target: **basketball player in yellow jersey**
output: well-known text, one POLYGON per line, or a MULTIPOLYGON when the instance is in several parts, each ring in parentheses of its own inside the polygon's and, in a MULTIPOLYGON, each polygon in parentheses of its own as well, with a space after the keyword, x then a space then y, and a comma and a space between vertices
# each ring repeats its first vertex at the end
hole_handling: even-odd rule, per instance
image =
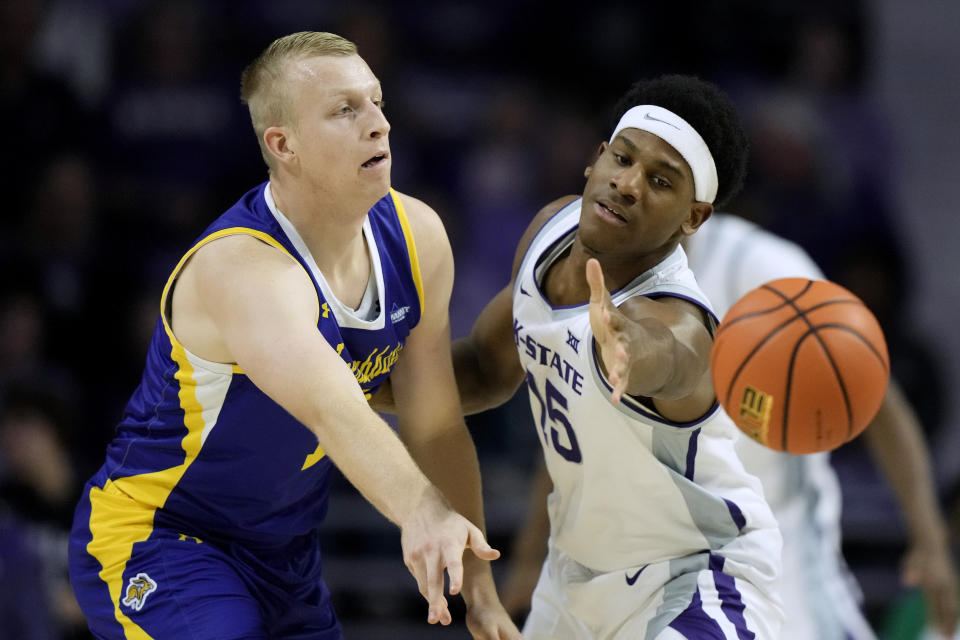
POLYGON ((85 488, 71 537, 71 581, 97 638, 340 639, 342 635, 322 579, 316 530, 326 510, 331 460, 378 510, 400 527, 403 557, 428 605, 428 623, 452 623, 443 589, 446 570, 451 594, 463 593, 473 637, 492 640, 520 638, 496 596, 489 562, 500 555, 485 542, 478 465, 473 445, 463 421, 451 363, 448 316, 453 270, 451 250, 439 218, 425 203, 390 190, 391 157, 380 84, 351 42, 329 33, 297 33, 275 41, 244 73, 242 90, 269 172, 269 181, 255 188, 211 224, 169 277, 142 381, 128 405, 104 465, 85 488), (370 408, 366 399, 390 376, 398 410, 400 439, 370 408))

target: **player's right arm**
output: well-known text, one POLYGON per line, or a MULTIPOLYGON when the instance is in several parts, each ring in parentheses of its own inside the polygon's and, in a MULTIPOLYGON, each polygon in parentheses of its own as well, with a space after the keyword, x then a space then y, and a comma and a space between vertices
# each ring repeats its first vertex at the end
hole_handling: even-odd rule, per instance
MULTIPOLYGON (((185 267, 174 293, 173 330, 188 349, 202 357, 223 362, 235 362, 257 386, 315 434, 322 448, 355 487, 382 513, 404 530, 404 540, 416 550, 412 555, 425 565, 439 585, 420 584, 421 590, 443 591, 443 569, 455 560, 458 565, 466 545, 486 560, 498 556, 486 543, 480 530, 449 507, 441 492, 429 482, 392 429, 371 410, 351 370, 317 330, 318 299, 311 280, 299 264, 281 252, 249 236, 237 235, 219 239, 201 248, 185 267)), ((438 608, 432 615, 450 617, 438 608)), ((413 574, 427 576, 426 569, 413 574)))
POLYGON ((948 529, 938 504, 930 458, 919 419, 898 383, 891 379, 881 407, 863 435, 874 460, 894 491, 906 520, 909 532, 909 542, 903 563, 903 576, 906 586, 919 586, 925 593, 931 625, 947 637, 953 637, 958 625, 958 577, 950 546, 948 529))

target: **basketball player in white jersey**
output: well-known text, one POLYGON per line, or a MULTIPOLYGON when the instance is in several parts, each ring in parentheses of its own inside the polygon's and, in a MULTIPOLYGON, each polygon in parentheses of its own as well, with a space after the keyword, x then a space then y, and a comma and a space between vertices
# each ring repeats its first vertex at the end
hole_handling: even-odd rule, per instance
MULTIPOLYGON (((783 534, 783 568, 782 595, 786 617, 779 637, 784 640, 870 640, 876 637, 859 609, 859 589, 842 559, 840 540, 840 489, 827 453, 799 456, 773 451, 737 434, 736 448, 747 470, 761 480, 765 494, 783 534)), ((898 496, 909 528, 911 544, 904 562, 904 582, 924 588, 934 628, 950 637, 957 624, 957 581, 947 539, 946 527, 936 501, 929 458, 917 419, 896 383, 892 383, 879 413, 864 434, 876 461, 898 496)), ((821 271, 801 247, 736 216, 716 213, 695 233, 681 242, 697 280, 720 318, 742 295, 766 282, 783 277, 825 278, 821 271)), ((528 607, 536 569, 542 562, 547 526, 544 504, 551 482, 541 467, 535 479, 527 522, 516 543, 503 603, 516 614, 528 607)))
MULTIPOLYGON (((858 608, 858 587, 845 568, 840 545, 840 489, 827 453, 799 456, 773 451, 745 437, 738 437, 737 450, 748 471, 758 476, 784 536, 784 566, 783 599, 790 603, 782 635, 783 639, 868 640, 875 637, 858 608)), ((909 529, 910 545, 904 564, 905 583, 924 587, 934 627, 951 636, 957 625, 957 580, 949 548, 947 529, 937 503, 928 453, 917 418, 896 382, 892 381, 881 409, 864 436, 872 456, 898 496, 909 529)), ((697 233, 683 241, 691 268, 720 318, 740 296, 768 281, 784 277, 824 279, 824 275, 802 248, 741 218, 716 213, 697 233)))
POLYGON ((528 640, 613 638, 634 640, 778 638, 782 615, 779 601, 780 535, 756 479, 745 472, 734 449, 735 426, 717 405, 707 366, 716 318, 688 267, 679 240, 692 233, 741 186, 746 162, 746 139, 729 99, 716 87, 692 77, 668 76, 638 83, 620 100, 620 121, 588 170, 583 197, 567 196, 544 207, 532 222, 517 249, 511 283, 485 307, 468 338, 455 342, 454 363, 464 409, 475 412, 504 403, 525 382, 553 488, 549 499, 550 533, 549 549, 523 633, 528 640))

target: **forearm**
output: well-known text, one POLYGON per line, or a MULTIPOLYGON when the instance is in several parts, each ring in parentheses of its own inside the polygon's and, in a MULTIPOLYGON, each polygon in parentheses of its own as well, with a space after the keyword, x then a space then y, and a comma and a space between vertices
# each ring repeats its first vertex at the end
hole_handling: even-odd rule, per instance
MULTIPOLYGON (((462 421, 444 430, 441 434, 429 440, 409 443, 409 447, 414 459, 419 463, 427 477, 442 491, 453 508, 472 522, 485 533, 485 527, 479 465, 473 441, 466 427, 462 421)), ((493 581, 489 562, 480 559, 470 552, 464 555, 464 578, 463 595, 468 604, 476 597, 492 593, 493 581)))
MULTIPOLYGON (((515 375, 507 375, 493 371, 485 371, 483 362, 469 338, 462 338, 452 343, 452 353, 455 376, 463 414, 472 415, 500 406, 511 398, 520 384, 515 375)), ((396 415, 397 409, 391 382, 388 378, 370 400, 370 405, 375 411, 396 415)))
POLYGON ((462 408, 464 415, 471 415, 494 408, 503 404, 511 398, 519 386, 520 382, 514 372, 498 371, 496 367, 485 366, 487 362, 480 356, 478 348, 471 337, 456 339, 452 344, 452 353, 455 375, 462 408))
POLYGON ((547 542, 549 538, 550 526, 547 504, 547 499, 553 487, 551 479, 542 458, 531 480, 529 497, 527 503, 527 514, 522 529, 516 537, 514 543, 514 555, 518 562, 528 564, 542 564, 547 551, 547 542))
POLYGON ((642 319, 633 326, 634 334, 628 345, 627 359, 630 363, 629 384, 627 390, 629 394, 639 396, 653 396, 666 399, 682 398, 693 392, 707 365, 689 348, 677 339, 671 330, 659 321, 654 319, 642 319))
POLYGON ((405 519, 433 489, 427 476, 417 465, 410 453, 390 426, 358 399, 350 398, 330 404, 331 410, 312 428, 326 453, 349 481, 376 508, 395 524, 402 526, 405 519))
POLYGON ((939 509, 936 492, 932 478, 930 458, 918 420, 897 385, 892 380, 879 412, 864 434, 867 443, 873 457, 893 489, 904 514, 912 540, 928 543, 945 544, 947 535, 946 526, 939 509))

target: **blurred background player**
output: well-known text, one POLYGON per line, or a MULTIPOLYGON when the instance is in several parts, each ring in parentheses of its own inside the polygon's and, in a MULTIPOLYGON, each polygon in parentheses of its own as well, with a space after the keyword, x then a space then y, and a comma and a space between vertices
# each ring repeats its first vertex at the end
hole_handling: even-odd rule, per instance
MULTIPOLYGON (((764 491, 784 534, 784 599, 791 602, 783 638, 874 638, 859 608, 859 591, 842 558, 840 526, 841 490, 827 453, 799 456, 772 451, 738 434, 737 447, 746 468, 762 480, 764 491)), ((930 460, 921 426, 897 382, 892 380, 879 412, 863 435, 877 465, 896 494, 909 529, 909 545, 903 560, 903 584, 923 588, 935 627, 942 633, 952 634, 957 625, 957 580, 947 526, 940 512, 930 460)), ((684 242, 691 268, 721 317, 740 296, 766 282, 782 277, 826 278, 800 246, 782 239, 739 217, 716 213, 698 233, 684 242)))

